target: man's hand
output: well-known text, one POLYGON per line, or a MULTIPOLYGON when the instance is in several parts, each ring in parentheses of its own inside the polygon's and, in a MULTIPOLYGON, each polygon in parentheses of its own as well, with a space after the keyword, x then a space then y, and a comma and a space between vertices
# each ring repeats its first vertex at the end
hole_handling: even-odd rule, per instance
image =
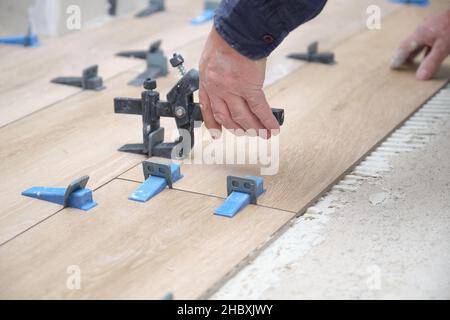
POLYGON ((450 53, 450 9, 446 13, 428 18, 410 35, 404 39, 392 61, 391 66, 394 69, 399 68, 406 63, 412 62, 416 56, 426 49, 426 54, 417 71, 416 77, 421 80, 428 80, 437 72, 441 64, 450 53))
POLYGON ((262 89, 265 77, 266 59, 254 61, 247 58, 236 51, 221 37, 213 27, 205 46, 200 62, 200 84, 199 95, 203 119, 213 138, 219 138, 222 126, 228 129, 241 129, 249 134, 259 134, 261 129, 266 129, 261 136, 270 138, 270 130, 279 130, 279 125, 273 114, 262 89))

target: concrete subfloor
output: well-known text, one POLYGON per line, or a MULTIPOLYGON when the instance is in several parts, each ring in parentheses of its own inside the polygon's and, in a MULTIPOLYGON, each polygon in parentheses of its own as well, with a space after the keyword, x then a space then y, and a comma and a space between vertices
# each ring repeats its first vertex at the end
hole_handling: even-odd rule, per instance
POLYGON ((434 133, 423 148, 393 157, 389 165, 389 171, 376 178, 368 178, 354 191, 333 192, 303 216, 295 220, 292 226, 244 268, 226 283, 213 295, 213 299, 450 299, 450 117, 433 124, 434 133))

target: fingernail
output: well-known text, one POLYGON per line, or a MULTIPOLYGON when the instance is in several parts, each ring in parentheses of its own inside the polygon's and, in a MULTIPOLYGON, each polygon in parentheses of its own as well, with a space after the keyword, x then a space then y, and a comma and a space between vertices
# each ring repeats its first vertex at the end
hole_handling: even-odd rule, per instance
POLYGON ((216 129, 210 129, 209 132, 212 138, 212 139, 216 140, 220 138, 221 134, 221 131, 216 129))
POLYGON ((276 136, 280 134, 280 129, 272 129, 271 131, 271 135, 276 136))
MULTIPOLYGON (((397 69, 401 67, 406 61, 409 55, 409 53, 402 50, 398 50, 394 56, 391 61, 391 65, 390 65, 392 69, 397 69)), ((411 41, 410 46, 409 44, 410 49, 410 53, 411 52, 417 49, 419 45, 418 44, 416 41, 411 41)))
POLYGON ((247 135, 251 137, 256 137, 257 135, 257 130, 253 129, 249 129, 247 130, 246 131, 246 135, 247 135))
POLYGON ((417 72, 417 78, 420 80, 425 80, 429 79, 431 75, 429 71, 425 69, 419 69, 417 72))
POLYGON ((260 138, 267 139, 268 134, 269 134, 267 129, 259 129, 258 131, 258 135, 260 138))
POLYGON ((394 56, 391 61, 391 65, 390 65, 392 69, 397 69, 401 67, 404 63, 406 59, 406 55, 404 52, 400 51, 399 50, 394 56))
POLYGON ((392 57, 391 63, 390 65, 392 69, 396 69, 400 67, 402 63, 402 61, 397 53, 393 58, 392 57))

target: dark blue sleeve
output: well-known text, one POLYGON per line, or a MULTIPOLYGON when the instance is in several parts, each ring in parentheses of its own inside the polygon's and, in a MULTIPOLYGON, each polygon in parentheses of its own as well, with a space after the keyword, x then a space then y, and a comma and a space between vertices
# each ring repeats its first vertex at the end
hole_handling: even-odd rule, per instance
POLYGON ((326 3, 327 0, 222 0, 216 11, 214 22, 215 28, 228 44, 243 55, 254 60, 260 59, 268 56, 283 40, 289 33, 300 25, 310 20, 320 13, 326 3))

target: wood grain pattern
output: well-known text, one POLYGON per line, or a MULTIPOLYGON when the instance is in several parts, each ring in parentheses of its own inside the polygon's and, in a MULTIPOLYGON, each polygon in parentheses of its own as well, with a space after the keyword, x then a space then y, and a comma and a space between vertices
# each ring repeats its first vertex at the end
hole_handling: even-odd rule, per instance
MULTIPOLYGON (((116 151, 122 145, 131 142, 140 142, 142 138, 141 133, 142 121, 140 116, 113 114, 113 100, 115 96, 134 97, 140 96, 141 88, 123 85, 137 74, 129 72, 112 79, 106 83, 110 89, 100 93, 86 91, 22 119, 13 124, 0 129, 0 172, 2 177, 0 184, 0 244, 5 242, 61 209, 58 205, 21 196, 22 191, 32 186, 66 186, 73 180, 85 174, 91 176, 87 187, 96 189, 144 160, 144 156, 120 152, 116 151)), ((163 95, 176 81, 177 75, 173 73, 157 82, 163 95)), ((161 124, 167 128, 175 128, 174 120, 162 119, 161 124)))
POLYGON ((102 27, 82 30, 57 39, 44 40, 42 46, 38 48, 7 47, 0 51, 0 67, 2 71, 0 75, 0 127, 42 108, 57 102, 81 91, 77 88, 53 84, 50 80, 58 76, 79 76, 84 68, 94 64, 99 64, 99 73, 105 80, 138 65, 141 72, 145 68, 142 60, 129 59, 113 56, 118 52, 124 50, 141 50, 147 48, 150 42, 163 39, 162 49, 168 54, 180 47, 207 34, 211 25, 191 26, 188 21, 201 10, 203 0, 186 1, 178 0, 172 0, 167 3, 168 11, 143 19, 137 19, 131 16, 119 17, 112 20, 102 27))
MULTIPOLYGON (((402 7, 383 0, 361 0, 352 4, 346 0, 335 0, 328 2, 323 11, 317 17, 293 31, 288 36, 276 50, 269 57, 267 63, 266 77, 265 86, 269 85, 277 81, 305 64, 304 62, 285 58, 287 55, 294 52, 304 52, 309 44, 314 41, 320 41, 320 50, 326 50, 333 47, 354 34, 366 28, 366 8, 370 5, 376 5, 381 9, 382 17, 386 17, 402 7)), ((192 66, 196 66, 200 58, 206 37, 202 37, 197 40, 191 42, 179 48, 180 53, 185 57, 185 61, 192 66)), ((142 66, 138 66, 131 69, 137 72, 142 70, 142 66)))
MULTIPOLYGON (((85 30, 57 39, 44 41, 43 47, 33 49, 10 47, 0 47, 0 97, 0 127, 31 113, 80 92, 77 88, 53 84, 49 82, 52 78, 63 75, 79 75, 82 69, 92 64, 99 64, 99 71, 103 78, 107 79, 127 70, 142 72, 145 68, 145 63, 139 60, 122 58, 113 56, 117 51, 147 48, 151 41, 163 39, 162 47, 168 55, 179 50, 185 57, 188 64, 195 67, 200 56, 207 33, 211 27, 209 23, 199 26, 191 26, 188 22, 190 18, 199 12, 203 2, 202 0, 190 1, 173 0, 168 2, 168 11, 143 20, 131 17, 116 18, 100 28, 85 30)), ((385 16, 398 7, 383 0, 364 0, 352 5, 344 0, 336 0, 328 4, 322 14, 317 18, 293 32, 289 36, 270 58, 267 71, 267 84, 272 83, 302 65, 302 63, 284 58, 289 52, 304 51, 309 42, 320 39, 322 48, 327 48, 338 43, 365 25, 364 9, 370 4, 378 4, 385 16)))
MULTIPOLYGON (((140 141, 141 120, 139 116, 113 115, 112 100, 115 96, 138 97, 141 89, 125 85, 133 77, 135 73, 125 73, 106 82, 107 90, 100 92, 82 92, 0 129, 0 156, 4 159, 0 164, 0 172, 3 178, 0 184, 0 244, 8 240, 58 211, 60 207, 54 204, 37 201, 20 196, 20 192, 32 185, 64 186, 77 177, 88 173, 91 177, 88 187, 97 188, 140 162, 144 157, 116 152, 117 148, 126 143, 140 141)), ((329 4, 322 15, 289 36, 285 42, 269 60, 268 82, 273 82, 279 77, 298 68, 303 63, 283 58, 287 53, 298 50, 304 50, 309 41, 317 37, 325 45, 337 42, 360 29, 364 24, 364 20, 358 20, 365 0, 355 6, 341 0, 329 4), (325 21, 337 28, 329 29, 323 27, 325 21), (317 26, 317 33, 311 31, 317 26), (343 11, 342 6, 348 9, 343 11)), ((195 67, 200 55, 205 39, 201 38, 181 46, 179 51, 186 57, 186 67, 195 67)), ((81 46, 104 41, 104 37, 119 32, 123 26, 105 27, 100 30, 96 30, 91 39, 79 40, 75 34, 70 36, 81 46)), ((158 80, 158 88, 163 96, 176 81, 178 74, 172 71, 167 78, 158 80)), ((125 43, 132 48, 146 47, 142 24, 140 30, 125 43)), ((48 89, 44 86, 30 90, 34 100, 45 99, 54 94, 56 88, 48 89)), ((45 69, 42 64, 23 65, 28 72, 41 74, 45 69)), ((104 55, 114 50, 118 44, 108 44, 100 54, 104 55)), ((163 120, 163 125, 169 130, 174 127, 173 121, 163 120)), ((394 6, 387 4, 382 0, 376 0, 386 7, 386 12, 393 10, 394 6)), ((177 34, 170 30, 170 41, 175 46, 177 34)), ((118 69, 109 69, 112 75, 124 66, 118 66, 118 69)), ((54 63, 54 67, 65 63, 57 59, 54 63)), ((142 62, 134 70, 139 73, 142 69, 142 62)), ((133 19, 129 27, 139 27, 133 19)), ((216 183, 223 187, 223 179, 216 183)), ((19 55, 19 62, 25 58, 19 55)), ((58 86, 58 90, 68 87, 58 86)), ((130 59, 119 59, 124 62, 130 59)), ((11 104, 15 109, 17 104, 11 104)), ((168 21, 172 19, 169 14, 168 21)))
MULTIPOLYGON (((39 223, 34 227, 0 247, 0 298, 159 298, 168 291, 173 291, 177 298, 196 298, 220 280, 233 268, 320 194, 443 84, 449 75, 448 67, 443 69, 438 79, 426 83, 416 81, 410 71, 392 73, 387 67, 390 56, 400 37, 425 15, 444 7, 444 1, 435 1, 433 9, 405 8, 384 21, 382 30, 375 32, 366 31, 349 39, 337 47, 338 65, 334 67, 310 65, 287 77, 269 88, 270 103, 286 107, 286 122, 281 135, 281 162, 279 175, 264 178, 268 190, 259 200, 259 204, 286 209, 290 212, 261 207, 250 206, 233 219, 224 219, 213 216, 212 211, 222 200, 210 196, 175 190, 166 190, 156 198, 145 204, 129 202, 126 198, 138 184, 117 179, 98 189, 93 195, 100 205, 86 214, 67 208, 42 222, 58 208, 46 207, 36 214, 37 202, 33 200, 16 212, 3 211, 1 227, 15 228, 10 235, 23 231, 24 223, 39 223), (67 290, 66 283, 68 278, 67 269, 71 264, 81 267, 82 290, 67 290)), ((98 186, 115 176, 117 172, 141 161, 138 156, 118 154, 115 149, 123 143, 139 140, 139 117, 112 115, 112 97, 117 95, 138 96, 139 89, 119 86, 125 80, 118 76, 108 84, 115 90, 97 96, 86 92, 62 103, 37 113, 0 130, 1 156, 9 162, 1 168, 0 172, 8 172, 10 184, 2 184, 0 194, 7 203, 11 185, 37 184, 62 185, 54 177, 65 181, 78 173, 93 173, 93 185, 98 186), (26 130, 39 122, 39 130, 26 130)), ((184 177, 174 187, 225 197, 225 177, 229 174, 251 174, 257 172, 257 167, 189 166, 183 165, 184 177)), ((132 170, 123 177, 141 180, 140 168, 132 170)), ((20 199, 11 206, 21 207, 26 200, 20 199)), ((123 74, 128 80, 131 74, 123 74)))
MULTIPOLYGON (((269 100, 273 106, 283 106, 286 110, 285 123, 280 134, 280 156, 279 173, 264 178, 268 190, 260 199, 259 203, 266 206, 297 212, 301 211, 312 202, 413 112, 448 80, 450 74, 448 58, 438 77, 431 81, 423 82, 416 80, 412 70, 406 70, 401 72, 389 70, 389 62, 393 51, 403 36, 413 29, 422 18, 445 9, 447 5, 444 1, 435 1, 433 7, 426 9, 409 7, 395 13, 383 21, 382 29, 378 31, 365 31, 345 41, 334 50, 339 60, 336 66, 309 65, 279 81, 268 89, 269 100)), ((258 166, 208 165, 184 165, 182 169, 186 179, 177 184, 176 189, 185 190, 224 197, 226 193, 226 176, 232 174, 242 175, 259 173, 258 166)), ((142 173, 136 168, 121 176, 126 179, 142 181, 142 173)))
POLYGON ((59 210, 61 206, 24 197, 19 193, 32 186, 67 186, 69 182, 80 176, 87 174, 91 177, 88 187, 96 188, 109 181, 128 168, 142 161, 141 156, 116 152, 121 143, 132 140, 139 141, 139 130, 129 130, 137 127, 141 121, 138 117, 113 115, 113 98, 117 95, 139 95, 140 89, 122 85, 136 74, 128 73, 113 79, 107 83, 110 89, 99 94, 95 92, 84 92, 51 107, 29 116, 0 130, 0 170, 2 178, 0 184, 0 244, 9 239, 59 210))
POLYGON ((60 298, 118 298, 159 299, 167 292, 173 292, 177 299, 197 298, 223 277, 256 248, 269 239, 271 235, 294 216, 290 213, 250 205, 233 220, 212 215, 213 210, 221 203, 222 199, 168 189, 147 203, 130 202, 127 197, 138 184, 117 179, 96 191, 94 195, 99 205, 87 213, 67 208, 0 248, 0 299, 23 298, 53 299, 60 298), (66 269, 72 265, 79 266, 81 273, 81 290, 69 290, 66 285, 69 275, 66 269))

